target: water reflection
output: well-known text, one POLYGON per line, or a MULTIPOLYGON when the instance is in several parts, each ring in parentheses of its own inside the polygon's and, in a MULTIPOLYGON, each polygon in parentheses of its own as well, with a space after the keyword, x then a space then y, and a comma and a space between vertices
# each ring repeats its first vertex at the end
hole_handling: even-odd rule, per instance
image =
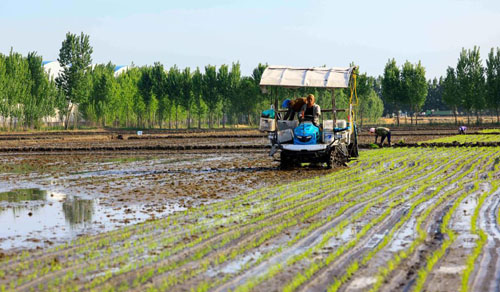
POLYGON ((63 202, 62 207, 65 216, 66 222, 70 223, 70 227, 77 224, 80 224, 92 221, 92 216, 94 212, 94 204, 93 200, 85 200, 77 198, 68 198, 63 202))
POLYGON ((14 217, 19 217, 20 214, 24 214, 28 212, 29 216, 37 217, 42 220, 45 220, 45 212, 38 212, 42 209, 62 210, 66 222, 72 227, 76 225, 92 221, 92 216, 94 212, 94 201, 52 192, 35 188, 27 189, 15 189, 5 192, 0 192, 0 203, 5 202, 8 204, 0 208, 0 214, 11 210, 14 217))
POLYGON ((31 201, 42 200, 46 200, 47 192, 47 191, 42 190, 34 188, 30 188, 28 189, 14 189, 10 191, 0 193, 0 201, 13 202, 31 201))

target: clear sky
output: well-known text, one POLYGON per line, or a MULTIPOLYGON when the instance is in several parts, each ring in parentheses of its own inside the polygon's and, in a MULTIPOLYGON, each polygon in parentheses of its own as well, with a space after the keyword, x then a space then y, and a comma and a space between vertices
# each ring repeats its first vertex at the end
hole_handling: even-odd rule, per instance
POLYGON ((67 32, 88 34, 94 49, 93 63, 112 62, 119 65, 135 64, 144 65, 159 61, 167 67, 177 64, 180 68, 224 64, 239 60, 244 75, 248 75, 259 62, 276 65, 345 67, 352 61, 360 66, 361 71, 375 76, 383 74, 383 69, 389 58, 395 58, 399 65, 408 60, 413 63, 421 61, 427 71, 427 78, 444 75, 448 65, 455 66, 461 47, 471 48, 475 45, 480 46, 483 60, 492 47, 500 47, 500 0, 428 0, 412 1, 398 0, 318 1, 296 0, 250 0, 246 1, 212 0, 157 1, 147 0, 90 0, 80 1, 58 0, 0 0, 0 52, 7 54, 11 47, 24 54, 35 50, 47 60, 56 60, 61 44, 67 32))

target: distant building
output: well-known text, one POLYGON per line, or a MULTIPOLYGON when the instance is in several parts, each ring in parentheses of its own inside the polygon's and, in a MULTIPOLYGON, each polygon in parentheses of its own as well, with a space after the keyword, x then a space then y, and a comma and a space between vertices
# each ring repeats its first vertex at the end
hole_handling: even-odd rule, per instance
MULTIPOLYGON (((42 64, 45 70, 49 75, 51 79, 54 79, 60 75, 63 70, 58 61, 43 61, 42 64)), ((114 77, 118 77, 121 74, 125 72, 129 69, 129 66, 125 65, 120 65, 115 67, 114 72, 114 77)), ((94 64, 89 67, 93 67, 92 68, 96 65, 94 64)))

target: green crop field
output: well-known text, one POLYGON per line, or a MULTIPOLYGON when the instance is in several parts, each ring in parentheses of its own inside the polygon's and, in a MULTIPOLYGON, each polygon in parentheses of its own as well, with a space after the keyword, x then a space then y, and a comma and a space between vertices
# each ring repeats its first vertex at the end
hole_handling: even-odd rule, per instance
POLYGON ((152 220, 92 236, 82 236, 68 243, 48 249, 26 251, 0 259, 0 291, 211 291, 282 291, 397 290, 408 286, 413 291, 480 291, 494 280, 481 267, 480 262, 497 260, 487 256, 495 251, 487 242, 498 239, 500 162, 500 148, 489 147, 461 148, 382 149, 363 151, 359 159, 350 163, 348 168, 310 179, 254 190, 233 198, 175 213, 167 218, 152 220))

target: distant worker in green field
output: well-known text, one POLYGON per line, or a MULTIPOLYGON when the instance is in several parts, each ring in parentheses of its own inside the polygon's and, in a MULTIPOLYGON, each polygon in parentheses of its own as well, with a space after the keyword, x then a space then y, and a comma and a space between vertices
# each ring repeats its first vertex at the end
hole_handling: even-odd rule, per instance
POLYGON ((299 113, 303 106, 307 103, 306 98, 302 97, 303 98, 298 98, 294 100, 286 99, 284 100, 282 104, 282 108, 284 108, 288 110, 284 116, 284 120, 290 120, 290 121, 294 120, 296 112, 297 113, 299 113))
POLYGON ((379 127, 375 128, 370 128, 370 133, 371 133, 375 135, 375 143, 377 143, 377 140, 378 136, 381 136, 381 140, 380 144, 383 145, 383 143, 386 137, 387 137, 387 141, 389 146, 391 146, 391 133, 389 128, 383 127, 379 127))

